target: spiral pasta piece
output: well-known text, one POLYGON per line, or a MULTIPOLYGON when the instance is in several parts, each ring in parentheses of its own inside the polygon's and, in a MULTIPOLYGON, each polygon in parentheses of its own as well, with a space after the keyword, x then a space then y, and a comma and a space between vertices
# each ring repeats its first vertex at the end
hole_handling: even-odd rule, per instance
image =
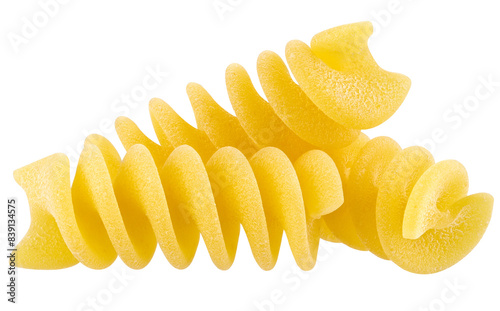
POLYGON ((186 268, 193 260, 201 234, 213 262, 219 269, 228 269, 234 261, 241 224, 244 229, 256 261, 266 271, 275 265, 284 231, 287 236, 293 255, 300 268, 307 270, 314 266, 320 237, 331 242, 341 242, 355 249, 368 250, 381 258, 391 260, 404 269, 417 273, 434 273, 450 267, 470 252, 484 234, 491 216, 493 198, 486 193, 467 195, 468 181, 466 170, 458 162, 449 160, 435 163, 428 151, 419 147, 402 148, 389 137, 369 138, 359 130, 379 125, 393 114, 406 96, 410 83, 408 77, 383 70, 376 64, 367 47, 367 40, 372 31, 371 23, 358 23, 334 28, 314 36, 310 47, 299 41, 290 41, 285 52, 296 84, 282 59, 270 50, 261 53, 257 62, 257 72, 266 100, 258 94, 245 68, 235 63, 226 69, 226 87, 236 117, 224 110, 200 84, 189 83, 186 90, 196 118, 197 128, 187 123, 164 101, 155 98, 150 101, 150 115, 159 144, 151 140, 128 118, 120 117, 115 121, 116 130, 127 152, 123 160, 109 141, 98 135, 89 136, 80 157, 75 177, 71 186, 68 158, 59 153, 15 171, 15 179, 26 191, 30 204, 32 223, 28 232, 18 246, 17 266, 39 269, 60 269, 80 263, 95 269, 107 268, 119 256, 130 268, 140 269, 147 265, 159 244, 168 261, 176 268, 186 268))
POLYGON ((256 90, 246 70, 238 64, 231 64, 226 71, 226 86, 230 101, 236 116, 230 114, 220 107, 205 89, 200 84, 190 83, 187 87, 187 93, 195 114, 198 129, 194 128, 179 117, 168 104, 159 99, 153 99, 150 103, 150 112, 155 131, 162 146, 175 147, 185 144, 193 146, 206 162, 217 148, 233 146, 248 156, 265 146, 273 146, 283 150, 293 161, 305 152, 312 149, 333 150, 345 147, 353 143, 361 133, 359 129, 374 127, 389 118, 402 103, 410 87, 409 79, 402 75, 385 71, 376 64, 367 47, 367 40, 372 31, 371 23, 367 22, 337 27, 314 36, 309 54, 303 51, 307 46, 302 42, 292 41, 287 47, 287 59, 294 76, 300 83, 295 83, 283 60, 275 52, 265 51, 259 55, 257 65, 258 78, 267 99, 262 98, 256 90), (324 68, 320 77, 314 73, 317 67, 324 68), (293 49, 294 44, 300 44, 304 49, 293 49), (329 94, 320 95, 325 87, 329 94), (334 112, 325 107, 336 107, 334 112), (325 97, 327 102, 321 102, 321 96, 325 97), (351 115, 355 115, 357 121, 352 120, 351 115))
POLYGON ((340 176, 332 159, 324 152, 317 150, 308 151, 292 163, 281 150, 271 147, 263 148, 248 160, 241 152, 232 147, 224 147, 215 152, 205 164, 193 147, 185 145, 176 148, 168 157, 162 167, 157 167, 151 153, 144 145, 136 144, 130 147, 122 162, 114 147, 103 136, 91 135, 87 140, 81 155, 72 188, 69 182, 69 162, 65 155, 57 154, 41 160, 15 172, 15 178, 28 194, 33 220, 29 231, 18 247, 18 266, 23 267, 45 269, 65 268, 80 262, 89 267, 99 269, 109 266, 118 255, 130 268, 143 268, 150 260, 158 243, 171 264, 178 268, 186 268, 192 260, 201 234, 213 261, 219 269, 228 269, 234 260, 239 233, 240 223, 245 230, 256 261, 264 269, 271 269, 276 262, 283 231, 286 232, 294 257, 301 268, 308 270, 314 266, 319 239, 319 218, 342 205, 343 197, 340 176))

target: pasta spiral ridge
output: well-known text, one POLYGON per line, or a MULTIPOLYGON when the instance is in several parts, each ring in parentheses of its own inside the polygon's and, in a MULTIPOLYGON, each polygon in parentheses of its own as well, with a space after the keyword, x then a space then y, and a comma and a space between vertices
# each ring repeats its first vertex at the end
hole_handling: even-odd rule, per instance
POLYGON ((166 103, 159 99, 151 100, 149 109, 154 129, 160 144, 153 142, 127 117, 119 117, 114 125, 127 153, 122 161, 111 143, 99 135, 88 136, 71 188, 67 158, 60 153, 15 171, 15 178, 28 194, 32 216, 32 227, 19 246, 19 266, 39 269, 62 268, 81 262, 91 268, 104 268, 112 263, 118 255, 131 268, 142 268, 150 261, 158 242, 171 265, 184 269, 192 261, 201 233, 213 262, 221 269, 228 269, 234 260, 240 224, 246 232, 254 257, 261 268, 270 270, 276 262, 283 231, 285 231, 296 262, 304 270, 314 267, 319 238, 344 244, 359 250, 369 250, 379 257, 391 260, 406 270, 417 273, 432 273, 445 269, 462 259, 480 240, 490 220, 493 200, 489 194, 467 195, 468 182, 465 170, 456 160, 436 163, 425 148, 411 147, 404 150, 390 138, 378 137, 371 140, 360 131, 380 124, 392 115, 404 100, 410 86, 409 78, 385 71, 376 64, 368 49, 367 41, 372 31, 371 23, 358 23, 334 28, 315 35, 310 47, 299 41, 291 41, 286 48, 287 62, 298 84, 293 80, 285 64, 277 54, 269 51, 260 54, 257 64, 258 76, 267 101, 258 94, 244 68, 236 63, 226 69, 226 86, 236 117, 223 110, 202 86, 192 83, 188 85, 187 92, 194 111, 198 128, 190 126, 166 103))
POLYGON ((487 228, 492 213, 493 199, 491 195, 484 193, 467 195, 469 184, 466 169, 456 160, 446 160, 435 163, 429 151, 422 147, 415 146, 402 149, 395 141, 388 137, 377 137, 370 140, 362 133, 360 137, 353 145, 331 154, 337 166, 341 176, 345 200, 344 204, 333 212, 322 217, 323 227, 322 237, 327 240, 339 241, 357 250, 368 250, 380 258, 391 260, 406 270, 417 273, 433 273, 441 271, 453 265, 465 257, 477 244, 487 228))

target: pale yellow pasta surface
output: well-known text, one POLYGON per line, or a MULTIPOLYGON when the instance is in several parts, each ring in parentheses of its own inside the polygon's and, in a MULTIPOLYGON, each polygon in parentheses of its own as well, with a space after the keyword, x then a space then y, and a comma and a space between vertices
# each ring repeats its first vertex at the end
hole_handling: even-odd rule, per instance
POLYGON ((404 75, 385 71, 376 64, 368 49, 367 41, 372 32, 372 24, 365 22, 336 27, 313 36, 310 47, 301 41, 291 41, 286 48, 286 57, 291 73, 282 59, 274 52, 264 51, 257 59, 257 74, 266 98, 257 92, 246 70, 238 64, 231 64, 226 71, 226 87, 235 116, 222 109, 200 84, 190 83, 186 90, 196 118, 197 128, 187 123, 164 100, 152 99, 149 106, 151 118, 159 144, 145 136, 134 122, 123 116, 116 120, 116 130, 127 152, 123 160, 108 139, 98 135, 89 136, 80 157, 75 177, 71 184, 68 158, 62 154, 55 154, 15 171, 14 177, 26 192, 30 205, 32 222, 29 230, 17 247, 17 266, 35 269, 61 269, 80 263, 95 270, 111 266, 118 256, 131 268, 140 269, 149 263, 158 245, 171 265, 180 269, 188 267, 193 260, 201 236, 215 265, 224 270, 230 268, 235 258, 240 228, 244 230, 257 264, 266 271, 275 267, 284 231, 297 265, 307 271, 315 266, 320 237, 331 242, 340 242, 359 250, 367 250, 414 273, 435 273, 458 262, 476 246, 486 229, 492 213, 493 197, 484 193, 468 195, 468 178, 465 168, 457 161, 449 160, 436 163, 428 151, 420 147, 402 148, 389 137, 369 138, 359 130, 375 127, 388 119, 400 106, 409 90, 410 80, 404 75))

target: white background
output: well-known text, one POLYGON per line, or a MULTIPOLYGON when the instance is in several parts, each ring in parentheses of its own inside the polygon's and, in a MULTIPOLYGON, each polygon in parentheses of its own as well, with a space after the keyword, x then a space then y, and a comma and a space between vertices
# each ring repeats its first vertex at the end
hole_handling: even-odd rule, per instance
MULTIPOLYGON (((338 25, 372 19, 378 31, 370 40, 370 48, 379 65, 385 69, 403 73, 412 79, 411 91, 399 111, 383 125, 367 132, 370 136, 385 135, 395 138, 403 147, 425 142, 437 131, 445 132, 432 149, 436 160, 457 159, 468 169, 472 193, 488 192, 500 199, 499 99, 500 86, 496 86, 487 98, 461 116, 449 109, 459 109, 474 96, 481 78, 500 81, 499 4, 490 0, 461 1, 401 0, 331 1, 296 1, 232 0, 233 10, 219 16, 212 0, 176 1, 66 1, 33 36, 17 46, 9 38, 20 35, 26 21, 43 15, 39 1, 2 1, 0 5, 0 85, 2 157, 2 201, 9 195, 20 198, 18 219, 21 237, 30 225, 29 209, 25 195, 12 178, 13 170, 53 153, 75 149, 89 132, 122 114, 120 98, 139 88, 151 67, 170 73, 127 113, 147 134, 156 139, 148 115, 148 101, 152 96, 164 99, 184 118, 194 126, 194 119, 185 91, 185 85, 192 81, 202 84, 224 108, 232 112, 225 90, 224 73, 227 65, 235 61, 246 67, 253 80, 257 81, 255 62, 260 52, 269 48, 283 56, 286 42, 294 38, 308 42, 315 33, 338 25), (444 116, 454 117, 453 123, 444 116)), ((171 268, 159 249, 146 269, 131 271, 119 260, 107 270, 95 271, 80 265, 60 271, 19 271, 18 306, 7 305, 3 289, 1 296, 2 310, 74 310, 101 310, 87 304, 93 298, 105 310, 207 310, 258 310, 256 303, 268 310, 499 310, 500 270, 499 234, 500 226, 498 211, 494 211, 490 226, 483 239, 470 255, 452 268, 434 275, 415 275, 366 252, 355 251, 345 246, 326 243, 315 270, 299 274, 285 239, 277 266, 270 272, 260 271, 251 254, 246 238, 242 235, 235 263, 229 271, 219 271, 212 263, 202 242, 191 267, 182 271, 171 268), (109 285, 123 269, 130 280, 109 298, 109 285), (456 297, 443 303, 440 296, 453 281, 461 284, 456 297), (272 307, 268 304, 273 295, 280 298, 272 307)), ((5 207, 1 213, 1 247, 5 250, 5 207)), ((124 152, 113 129, 104 135, 124 152)), ((1 285, 7 280, 6 269, 1 268, 1 285)))

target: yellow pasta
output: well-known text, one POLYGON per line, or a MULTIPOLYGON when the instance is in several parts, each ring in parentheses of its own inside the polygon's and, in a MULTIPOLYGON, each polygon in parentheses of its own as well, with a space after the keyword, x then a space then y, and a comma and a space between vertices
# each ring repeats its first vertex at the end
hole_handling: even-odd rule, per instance
POLYGON ((468 180, 465 169, 456 161, 434 162, 429 152, 419 146, 403 149, 389 137, 378 137, 371 140, 359 130, 376 126, 388 119, 402 103, 410 87, 410 80, 402 75, 385 71, 376 64, 368 49, 367 41, 372 31, 371 23, 358 23, 333 28, 313 36, 310 47, 299 41, 291 41, 286 48, 287 61, 298 84, 294 82, 283 60, 274 52, 264 51, 258 58, 257 71, 266 99, 259 96, 243 66, 232 64, 226 70, 226 86, 236 117, 222 109, 201 85, 191 82, 186 88, 199 128, 190 126, 166 103, 159 99, 150 100, 150 115, 160 145, 146 137, 130 119, 122 116, 115 121, 116 130, 127 152, 123 160, 109 141, 98 135, 89 136, 80 157, 75 177, 71 185, 68 158, 62 154, 56 154, 14 171, 15 179, 26 191, 30 204, 32 221, 29 231, 17 247, 17 266, 36 269, 58 269, 73 266, 79 262, 93 269, 107 268, 119 256, 130 268, 141 269, 149 263, 158 244, 170 263, 178 269, 186 268, 193 260, 201 235, 215 265, 221 269, 228 269, 234 261, 240 228, 244 229, 257 264, 264 270, 272 269, 276 262, 284 231, 287 236, 293 255, 300 268, 308 270, 314 267, 320 237, 331 242, 340 242, 359 250, 368 250, 379 257, 391 260, 406 270, 417 273, 433 273, 447 268, 462 259, 480 240, 490 220, 493 200, 487 193, 467 196, 468 180))
POLYGON ((331 155, 337 164, 343 183, 345 201, 343 205, 331 213, 322 217, 324 224, 324 237, 331 237, 357 250, 368 250, 379 257, 391 260, 406 270, 416 273, 434 273, 450 267, 466 256, 479 241, 487 228, 492 213, 493 199, 491 195, 483 193, 467 196, 468 188, 468 177, 465 169, 458 161, 448 160, 435 163, 431 154, 423 147, 410 147, 402 150, 396 142, 387 137, 379 137, 369 140, 363 133, 358 142, 331 155))
POLYGON ((305 270, 314 267, 319 239, 319 218, 342 205, 343 197, 340 176, 332 159, 324 151, 314 150, 306 152, 292 164, 283 152, 273 147, 263 148, 249 159, 232 146, 218 149, 205 164, 198 153, 188 145, 179 146, 170 154, 162 167, 158 169, 149 150, 138 143, 130 148, 122 161, 113 146, 102 136, 92 135, 86 140, 72 187, 70 187, 68 160, 63 154, 56 154, 16 171, 15 178, 28 194, 32 211, 33 222, 28 233, 18 246, 18 266, 39 269, 54 269, 68 267, 80 262, 91 268, 98 269, 107 267, 119 256, 130 268, 143 268, 150 260, 158 243, 171 264, 178 268, 185 268, 192 262, 201 232, 213 262, 221 269, 228 269, 234 260, 240 225, 244 228, 256 260, 263 269, 271 269, 276 261, 283 231, 287 234, 292 251, 299 266, 305 270))

